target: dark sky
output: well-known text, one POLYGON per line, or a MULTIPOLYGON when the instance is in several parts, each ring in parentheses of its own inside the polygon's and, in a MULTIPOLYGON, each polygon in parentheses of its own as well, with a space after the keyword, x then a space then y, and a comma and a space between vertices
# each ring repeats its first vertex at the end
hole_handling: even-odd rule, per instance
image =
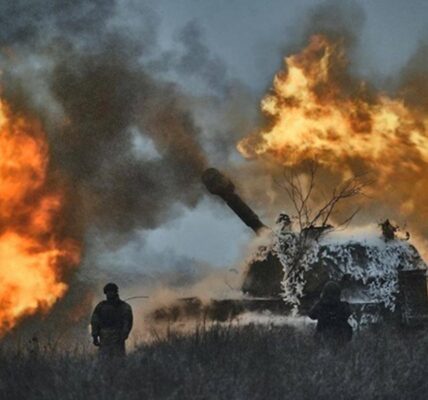
MULTIPOLYGON (((352 56, 352 70, 382 89, 392 88, 394 80, 421 43, 428 40, 428 2, 421 0, 358 0, 352 1, 276 0, 102 0, 63 2, 57 0, 28 2, 0 0, 1 38, 8 45, 13 42, 20 49, 16 54, 26 62, 15 63, 16 56, 7 58, 6 76, 25 83, 25 89, 33 93, 32 106, 43 111, 46 107, 53 116, 62 112, 51 99, 56 96, 63 108, 79 122, 71 134, 77 134, 84 144, 98 146, 106 131, 112 131, 103 149, 106 160, 111 155, 117 158, 114 172, 119 178, 111 180, 99 154, 82 145, 86 163, 78 164, 79 158, 56 136, 57 158, 63 168, 74 169, 76 179, 84 179, 106 204, 116 200, 130 208, 131 212, 122 207, 116 219, 127 216, 125 227, 112 223, 114 227, 133 234, 112 243, 106 231, 89 227, 86 236, 88 247, 87 260, 97 259, 105 268, 124 268, 146 271, 175 266, 176 261, 224 267, 230 267, 241 259, 244 247, 254 235, 237 218, 220 203, 196 190, 199 176, 178 174, 176 166, 185 167, 187 160, 168 143, 175 140, 178 147, 190 138, 195 148, 204 140, 203 155, 194 162, 199 166, 206 162, 227 169, 245 161, 233 150, 233 143, 251 131, 260 100, 269 87, 274 75, 282 66, 283 57, 303 46, 304 35, 317 21, 310 17, 316 9, 328 7, 342 10, 330 20, 354 33, 355 41, 352 56), (93 95, 92 85, 106 97, 111 95, 110 85, 115 87, 121 96, 111 97, 122 107, 113 118, 93 121, 91 113, 85 116, 84 97, 89 96, 88 104, 100 99, 93 95), (136 149, 141 152, 140 157, 120 160, 117 154, 128 145, 130 122, 135 127, 136 149), (182 135, 172 136, 162 122, 169 114, 170 106, 178 117, 182 135), (127 107, 133 97, 151 108, 141 110, 141 120, 134 117, 140 113, 127 107), (81 128, 91 128, 94 121, 99 135, 87 142, 89 136, 81 128), (193 179, 193 192, 187 194, 180 190, 187 178, 193 179), (138 67, 141 47, 145 55, 144 66, 150 65, 150 70, 139 71, 138 67), (95 82, 100 74, 117 77, 117 82, 95 82), (201 80, 211 92, 211 98, 201 94, 201 80), (154 210, 152 218, 146 218, 145 202, 154 210), (117 56, 113 63, 106 50, 109 46, 117 56), (80 83, 85 80, 86 94, 79 96, 80 83), (231 122, 235 106, 242 114, 231 122), (73 47, 78 58, 68 52, 68 46, 73 47), (107 186, 114 196, 104 197, 107 186), (150 193, 138 182, 154 188, 150 193), (108 36, 117 27, 118 37, 108 36), (191 110, 186 114, 182 109, 184 103, 191 110), (162 192, 162 187, 172 187, 171 192, 162 192), (93 74, 94 64, 101 72, 93 74), (141 131, 153 129, 156 135, 141 131), (113 135, 120 131, 124 134, 118 138, 113 135), (168 183, 163 186, 156 180, 163 180, 168 183), (176 84, 165 83, 165 77, 176 84), (48 88, 45 82, 56 82, 48 88), (160 179, 155 173, 161 169, 160 179)), ((268 224, 273 223, 262 204, 252 203, 252 197, 245 193, 246 199, 268 224)), ((108 229, 112 211, 106 206, 98 217, 108 229)), ((10 91, 20 86, 7 85, 10 91)))
MULTIPOLYGON (((167 48, 174 45, 173 37, 178 29, 189 21, 195 20, 201 27, 207 47, 225 63, 228 73, 239 78, 254 91, 255 96, 260 97, 270 85, 273 75, 279 68, 289 44, 295 41, 311 8, 325 2, 305 0, 218 0, 214 1, 182 0, 159 0, 147 3, 160 17, 159 33, 161 45, 167 48)), ((362 0, 354 2, 341 1, 342 5, 362 12, 361 21, 349 21, 356 24, 358 42, 353 66, 361 76, 367 77, 381 88, 396 76, 416 50, 421 41, 428 39, 428 2, 421 0, 362 0)), ((177 220, 148 234, 144 233, 149 248, 161 252, 166 248, 181 255, 206 261, 217 266, 227 266, 239 260, 242 248, 253 235, 235 217, 220 205, 206 199, 195 209, 187 212, 177 220)), ((135 249, 131 259, 137 258, 135 249)))
MULTIPOLYGON (((160 0, 149 3, 161 16, 161 31, 164 42, 168 45, 175 30, 190 20, 197 20, 203 29, 208 47, 223 59, 232 73, 237 75, 247 83, 258 89, 268 84, 281 61, 281 49, 296 38, 292 36, 298 32, 309 9, 325 1, 301 0, 269 0, 263 1, 241 0, 221 0, 213 1, 183 0, 174 1, 160 0)), ((395 74, 415 50, 419 41, 428 36, 428 27, 426 23, 428 15, 428 2, 421 0, 362 0, 351 2, 344 0, 339 3, 361 6, 365 18, 359 39, 359 51, 363 59, 359 65, 363 73, 380 74, 395 74)))

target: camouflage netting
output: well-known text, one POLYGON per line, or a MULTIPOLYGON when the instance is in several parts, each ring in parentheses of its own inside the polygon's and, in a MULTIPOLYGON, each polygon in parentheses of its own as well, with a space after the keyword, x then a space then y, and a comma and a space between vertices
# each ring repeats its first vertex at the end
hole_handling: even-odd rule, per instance
POLYGON ((298 306, 303 296, 311 291, 318 292, 326 280, 341 281, 343 289, 342 296, 351 303, 377 303, 394 312, 396 297, 398 293, 398 272, 402 270, 426 270, 427 266, 414 246, 407 241, 398 239, 386 241, 379 235, 375 234, 355 235, 343 233, 327 232, 316 238, 306 232, 298 233, 279 225, 274 233, 272 249, 276 254, 284 269, 284 279, 282 283, 282 296, 287 303, 298 306))

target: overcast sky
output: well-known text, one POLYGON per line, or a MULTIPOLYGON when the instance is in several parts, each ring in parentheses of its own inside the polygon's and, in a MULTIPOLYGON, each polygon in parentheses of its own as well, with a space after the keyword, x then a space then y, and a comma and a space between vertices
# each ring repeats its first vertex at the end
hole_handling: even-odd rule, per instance
MULTIPOLYGON (((289 45, 295 42, 310 9, 324 2, 312 0, 156 0, 144 2, 154 13, 158 34, 159 45, 165 50, 173 49, 176 44, 175 38, 178 31, 190 21, 195 21, 201 29, 204 43, 213 55, 221 60, 226 68, 227 76, 232 79, 236 78, 249 88, 255 98, 259 99, 269 87, 274 74, 282 65, 282 60, 289 45)), ((179 217, 153 230, 141 231, 135 239, 112 253, 101 243, 94 245, 91 251, 104 254, 105 266, 125 265, 132 269, 151 270, 159 265, 167 269, 174 258, 220 267, 231 267, 242 257, 243 249, 254 235, 231 212, 218 201, 207 196, 193 209, 183 209, 179 217)), ((359 73, 381 87, 396 75, 415 51, 420 42, 428 38, 428 2, 421 0, 362 0, 350 2, 345 1, 340 2, 360 12, 361 20, 354 22, 361 25, 353 66, 359 73)), ((123 0, 123 5, 132 17, 132 6, 140 7, 143 2, 123 0)), ((251 206, 251 198, 247 198, 248 202, 251 206)), ((256 207, 258 213, 264 212, 256 207)))
MULTIPOLYGON (((254 235, 223 202, 209 194, 200 182, 200 175, 207 166, 217 167, 233 177, 238 191, 266 225, 272 226, 279 211, 293 212, 281 203, 284 198, 269 176, 265 176, 262 162, 244 160, 234 147, 237 142, 257 129, 260 101, 270 88, 275 73, 283 68, 283 58, 301 49, 309 32, 316 32, 320 25, 314 14, 335 31, 350 31, 355 39, 350 54, 352 72, 381 90, 393 92, 401 72, 423 43, 428 51, 428 0, 42 0, 0 0, 0 79, 2 95, 13 108, 39 117, 46 131, 50 150, 48 190, 50 194, 56 184, 66 183, 70 197, 59 228, 60 234, 83 241, 83 260, 69 291, 70 303, 81 303, 82 295, 90 287, 99 288, 109 281, 118 282, 124 297, 149 293, 159 285, 182 289, 198 283, 190 289, 217 294, 213 287, 229 291, 231 279, 238 277, 236 270, 246 256, 254 235), (333 13, 325 22, 327 9, 333 13)), ((428 70, 428 54, 418 53, 425 75, 428 70)))
MULTIPOLYGON (((259 89, 270 82, 273 74, 280 64, 282 55, 280 49, 286 46, 289 41, 293 40, 292 33, 298 29, 309 9, 324 1, 300 0, 268 0, 264 1, 246 0, 180 0, 174 1, 161 0, 149 2, 161 17, 160 30, 161 36, 167 45, 176 30, 190 20, 197 20, 204 32, 207 46, 224 60, 232 74, 236 75, 253 87, 259 89)), ((366 16, 360 39, 360 50, 365 57, 363 67, 366 72, 390 74, 396 72, 416 49, 418 42, 428 34, 427 30, 428 2, 421 0, 360 0, 352 3, 360 4, 366 16)))

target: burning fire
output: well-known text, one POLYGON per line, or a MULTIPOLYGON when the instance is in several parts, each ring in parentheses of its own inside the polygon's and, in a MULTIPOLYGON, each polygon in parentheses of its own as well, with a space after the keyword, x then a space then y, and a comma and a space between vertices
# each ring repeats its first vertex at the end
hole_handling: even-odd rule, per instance
POLYGON ((73 239, 61 237, 58 226, 65 202, 63 193, 49 181, 47 171, 49 160, 48 147, 43 129, 37 120, 13 113, 5 100, 0 100, 0 335, 12 328, 24 317, 39 312, 46 312, 68 289, 64 281, 66 269, 79 264, 80 250, 78 244, 73 239))
POLYGON ((323 35, 315 35, 310 40, 308 46, 299 53, 285 58, 285 69, 275 76, 272 89, 261 102, 261 107, 267 121, 263 128, 239 142, 238 149, 246 158, 261 158, 286 167, 297 167, 307 160, 314 160, 322 168, 332 174, 344 178, 364 172, 372 172, 375 181, 371 189, 371 195, 381 201, 382 206, 397 216, 405 218, 419 227, 420 232, 428 233, 428 229, 419 222, 428 217, 428 110, 422 111, 406 104, 404 100, 376 92, 365 83, 354 78, 348 72, 349 63, 342 40, 332 40, 323 35))

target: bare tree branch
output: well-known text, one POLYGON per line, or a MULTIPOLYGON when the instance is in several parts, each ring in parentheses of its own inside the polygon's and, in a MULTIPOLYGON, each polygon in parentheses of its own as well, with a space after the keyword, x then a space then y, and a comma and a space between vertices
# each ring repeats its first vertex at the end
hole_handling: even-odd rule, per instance
POLYGON ((349 225, 350 223, 356 215, 360 212, 361 208, 362 207, 358 207, 351 215, 338 225, 335 229, 337 230, 342 229, 346 229, 349 225))
POLYGON ((298 176, 294 170, 288 170, 284 169, 283 173, 283 177, 285 184, 281 184, 277 182, 278 186, 285 190, 292 203, 297 214, 296 217, 299 225, 299 229, 301 230, 308 226, 312 212, 312 211, 309 205, 315 184, 315 182, 317 167, 315 163, 311 163, 308 168, 309 182, 306 189, 304 189, 304 185, 300 176, 298 176))
MULTIPOLYGON (((363 189, 370 183, 362 179, 366 174, 359 175, 345 181, 333 189, 331 195, 326 200, 324 204, 314 213, 310 207, 311 199, 315 186, 317 170, 317 163, 310 163, 306 174, 310 180, 305 187, 301 178, 293 169, 289 170, 284 169, 283 174, 284 184, 277 183, 283 189, 284 189, 291 201, 297 215, 296 216, 300 231, 306 228, 318 226, 321 227, 327 227, 332 216, 336 210, 338 204, 343 201, 356 196, 364 195, 363 189)), ((342 222, 339 226, 348 225, 358 212, 358 209, 342 222)))

